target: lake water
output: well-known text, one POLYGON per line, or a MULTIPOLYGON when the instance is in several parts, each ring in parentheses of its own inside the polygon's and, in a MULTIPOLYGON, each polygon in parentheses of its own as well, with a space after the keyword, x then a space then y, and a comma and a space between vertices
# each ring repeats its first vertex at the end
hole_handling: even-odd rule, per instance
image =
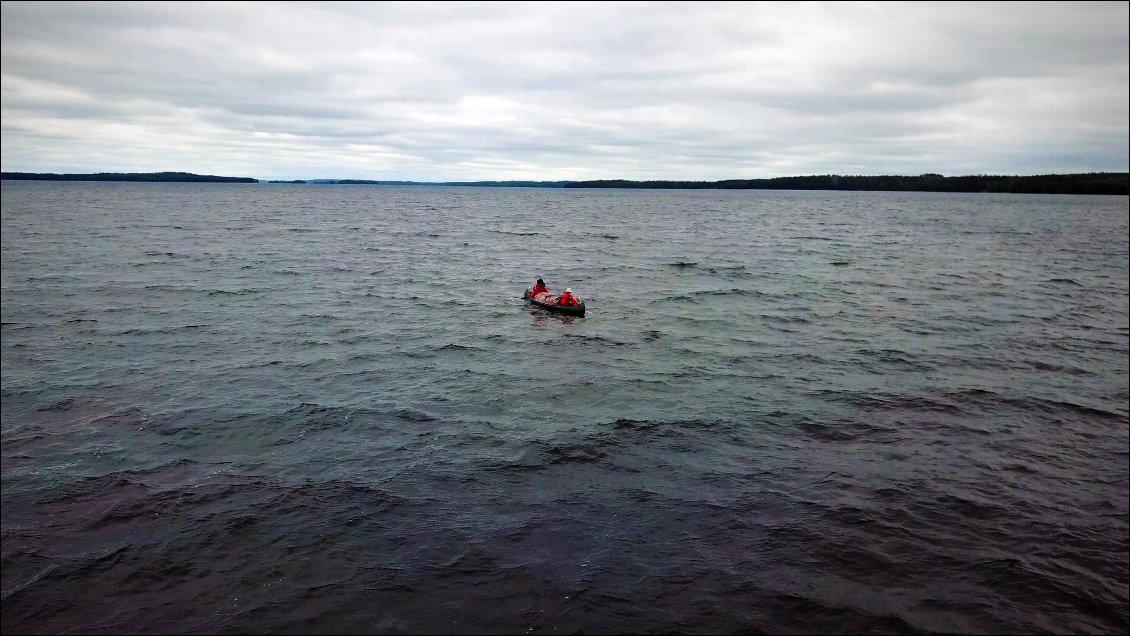
POLYGON ((2 627, 4 633, 1125 633, 1128 629, 1128 197, 967 194, 29 182, 2 183, 2 627), (588 305, 584 318, 558 316, 524 304, 521 292, 539 276, 556 292, 569 285, 588 305))

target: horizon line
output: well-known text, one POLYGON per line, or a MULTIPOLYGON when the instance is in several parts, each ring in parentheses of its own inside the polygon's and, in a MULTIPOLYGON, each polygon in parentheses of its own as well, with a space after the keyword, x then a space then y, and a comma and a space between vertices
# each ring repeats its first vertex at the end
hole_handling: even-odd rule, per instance
POLYGON ((926 172, 915 174, 886 173, 882 174, 859 174, 837 173, 804 174, 769 177, 733 177, 714 179, 642 178, 609 177, 582 179, 526 178, 493 178, 436 180, 432 181, 406 178, 326 177, 311 177, 273 178, 232 176, 189 172, 181 170, 166 170, 146 172, 128 171, 64 172, 36 172, 12 170, 0 170, 1 175, 66 176, 132 175, 144 176, 163 175, 184 175, 198 177, 242 179, 255 179, 260 182, 341 181, 397 182, 423 184, 478 183, 486 182, 503 183, 511 182, 535 183, 571 183, 607 181, 650 182, 713 183, 735 181, 770 181, 780 179, 827 177, 860 177, 864 178, 895 177, 917 178, 924 177, 958 178, 969 177, 1034 177, 1096 175, 1130 175, 1130 169, 1121 171, 1101 170, 1066 172, 1050 172, 1026 174, 978 173, 948 175, 937 172, 926 172))

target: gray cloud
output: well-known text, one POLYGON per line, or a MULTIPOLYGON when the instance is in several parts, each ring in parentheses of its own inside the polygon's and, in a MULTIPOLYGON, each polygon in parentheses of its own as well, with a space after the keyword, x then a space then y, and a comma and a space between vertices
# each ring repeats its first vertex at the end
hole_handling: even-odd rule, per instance
POLYGON ((349 178, 430 180, 622 178, 707 180, 815 174, 1024 174, 1128 170, 1128 5, 1124 2, 1076 3, 100 3, 5 2, 2 6, 2 164, 5 171, 85 172, 174 170, 265 178, 349 178))

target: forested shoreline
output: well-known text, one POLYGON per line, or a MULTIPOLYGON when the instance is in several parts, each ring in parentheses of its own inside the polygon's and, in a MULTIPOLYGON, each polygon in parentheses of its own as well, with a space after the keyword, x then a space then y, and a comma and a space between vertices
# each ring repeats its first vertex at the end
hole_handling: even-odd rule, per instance
MULTIPOLYGON (((844 191, 916 191, 931 192, 1130 195, 1130 173, 1082 173, 1021 176, 982 175, 948 177, 938 174, 926 174, 915 176, 882 175, 878 176, 852 176, 830 175, 784 177, 764 179, 735 179, 712 181, 649 180, 527 181, 479 181, 457 182, 381 181, 347 179, 314 179, 270 182, 325 185, 391 185, 578 188, 691 189, 835 190, 844 191)), ((0 177, 5 180, 174 182, 262 183, 254 178, 201 175, 183 172, 71 174, 3 172, 0 177)))
POLYGON ((6 180, 78 181, 118 181, 141 182, 214 182, 237 183, 257 183, 260 181, 254 178, 201 175, 183 172, 127 173, 100 173, 78 174, 37 173, 15 172, 1 172, 0 179, 6 180))
POLYGON ((902 191, 1069 194, 1093 194, 1130 195, 1130 173, 1086 173, 1079 174, 1021 176, 1003 176, 987 175, 946 177, 939 174, 927 174, 916 176, 847 176, 831 175, 786 177, 766 179, 707 181, 650 181, 604 180, 571 182, 563 187, 573 188, 715 189, 825 190, 868 191, 902 191))

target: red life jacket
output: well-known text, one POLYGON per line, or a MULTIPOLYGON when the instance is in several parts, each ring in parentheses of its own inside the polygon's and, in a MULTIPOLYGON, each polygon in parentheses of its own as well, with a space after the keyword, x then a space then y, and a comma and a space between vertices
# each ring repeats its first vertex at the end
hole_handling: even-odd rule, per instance
POLYGON ((530 296, 533 297, 540 293, 548 291, 547 287, 544 284, 540 285, 535 284, 535 285, 530 291, 530 296))
POLYGON ((571 293, 567 292, 563 292, 559 299, 559 305, 578 305, 579 303, 576 299, 571 293))

